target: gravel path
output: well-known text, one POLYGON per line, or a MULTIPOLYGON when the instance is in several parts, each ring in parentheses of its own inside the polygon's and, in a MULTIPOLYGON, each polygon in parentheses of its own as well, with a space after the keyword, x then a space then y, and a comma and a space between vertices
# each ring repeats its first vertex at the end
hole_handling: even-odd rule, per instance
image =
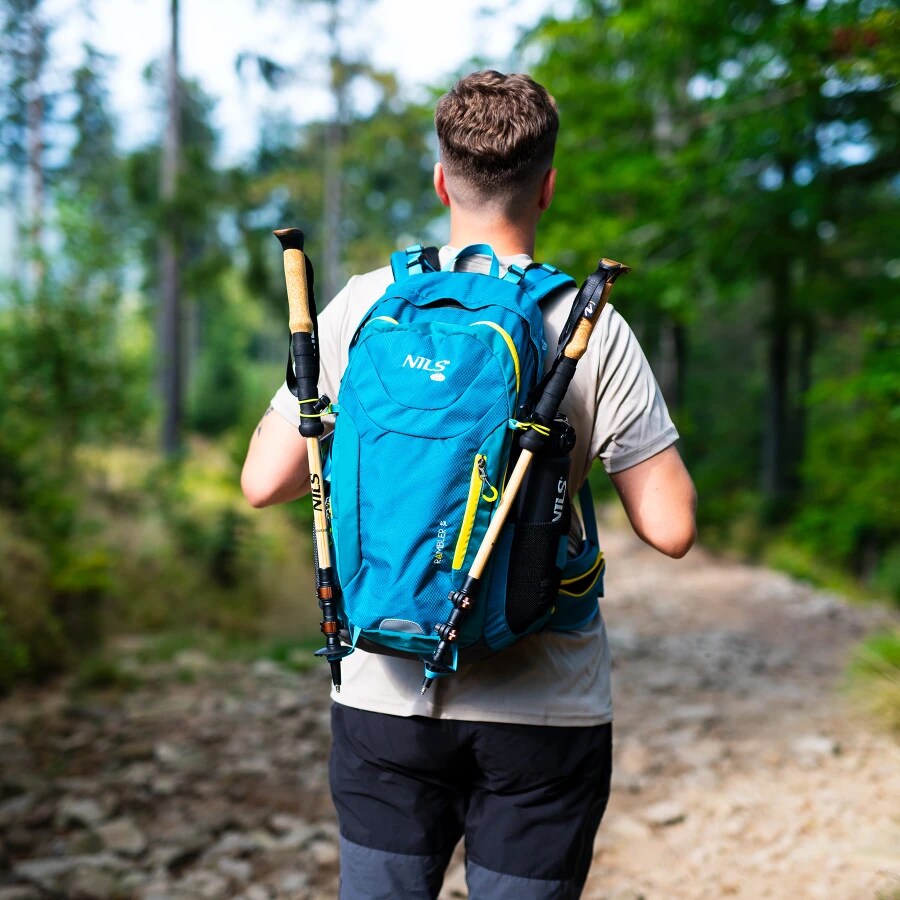
MULTIPOLYGON (((596 843, 595 863, 585 891, 585 900, 655 898, 900 898, 900 747, 850 709, 839 688, 850 647, 888 614, 878 608, 853 606, 771 571, 724 562, 697 549, 679 563, 662 558, 625 533, 610 532, 604 540, 612 565, 604 608, 614 652, 615 766, 613 797, 596 843)), ((252 665, 220 664, 188 651, 170 665, 143 668, 141 688, 74 701, 61 689, 21 692, 0 702, 0 900, 48 898, 222 898, 323 900, 337 895, 336 829, 327 788, 327 674, 322 668, 297 676, 265 660, 252 665)), ((459 853, 441 900, 466 897, 459 853)))

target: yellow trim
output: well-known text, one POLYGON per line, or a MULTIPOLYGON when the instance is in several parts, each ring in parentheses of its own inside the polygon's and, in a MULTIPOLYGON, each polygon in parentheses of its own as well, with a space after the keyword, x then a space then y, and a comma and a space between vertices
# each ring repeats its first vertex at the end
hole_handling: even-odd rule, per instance
POLYGON ((391 317, 385 316, 376 316, 369 320, 370 322, 378 320, 385 321, 389 322, 393 324, 399 324, 399 322, 391 317))
POLYGON ((595 560, 590 567, 590 568, 580 575, 567 579, 562 579, 560 584, 569 584, 582 579, 589 574, 604 561, 604 554, 602 549, 599 549, 595 560))
POLYGON ((573 597, 578 596, 582 596, 593 588, 600 575, 605 569, 604 551, 600 550, 596 559, 590 569, 578 576, 571 578, 561 580, 559 593, 563 595, 573 597), (562 585, 571 584, 580 580, 591 574, 595 574, 589 585, 583 592, 576 594, 562 589, 562 585))
POLYGON ((514 363, 516 383, 516 393, 518 397, 520 385, 520 363, 515 345, 510 335, 501 327, 495 323, 490 321, 479 321, 471 324, 474 325, 486 325, 492 328, 502 336, 511 354, 514 363))
POLYGON ((461 528, 454 554, 452 565, 453 570, 459 570, 463 565, 474 525, 482 484, 478 469, 479 460, 485 457, 481 454, 476 454, 473 465, 469 491, 461 528))

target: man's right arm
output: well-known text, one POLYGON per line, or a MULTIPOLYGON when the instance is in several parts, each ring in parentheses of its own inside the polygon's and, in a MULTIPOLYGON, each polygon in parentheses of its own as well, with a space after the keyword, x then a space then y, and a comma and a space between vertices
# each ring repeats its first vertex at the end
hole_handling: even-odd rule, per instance
POLYGON ((288 422, 270 406, 252 435, 241 476, 241 485, 244 495, 253 507, 259 508, 296 499, 309 492, 309 470, 306 441, 300 434, 296 427, 288 422))

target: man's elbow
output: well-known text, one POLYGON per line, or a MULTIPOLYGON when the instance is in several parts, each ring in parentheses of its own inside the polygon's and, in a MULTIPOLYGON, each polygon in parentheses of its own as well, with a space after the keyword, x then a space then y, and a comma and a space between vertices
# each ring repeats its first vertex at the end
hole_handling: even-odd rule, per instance
POLYGON ((635 528, 641 538, 661 553, 675 559, 679 559, 685 556, 695 543, 697 535, 696 518, 696 493, 692 490, 689 502, 685 502, 677 511, 670 510, 665 517, 642 522, 640 528, 635 528))
POLYGON ((697 503, 697 494, 693 484, 689 482, 689 490, 681 509, 681 513, 670 519, 665 530, 664 546, 659 548, 666 555, 676 559, 683 558, 694 545, 697 535, 696 517, 697 503))
POLYGON ((274 493, 271 486, 267 481, 245 467, 241 475, 241 489, 246 499, 253 508, 260 509, 271 505, 275 502, 274 493))
POLYGON ((691 522, 680 529, 672 530, 652 544, 655 548, 671 558, 680 559, 685 556, 695 543, 697 534, 695 523, 691 522))

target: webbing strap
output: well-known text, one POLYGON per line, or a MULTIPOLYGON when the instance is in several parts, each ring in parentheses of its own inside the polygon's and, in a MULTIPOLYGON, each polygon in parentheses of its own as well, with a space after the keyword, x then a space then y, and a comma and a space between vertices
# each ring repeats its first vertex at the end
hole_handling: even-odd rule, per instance
POLYGON ((438 271, 440 267, 437 249, 433 247, 425 247, 421 244, 415 244, 403 250, 392 253, 390 263, 395 282, 402 282, 411 276, 431 271, 438 271))
POLYGON ((500 264, 499 259, 491 246, 487 244, 471 244, 460 250, 453 259, 451 263, 454 269, 457 262, 462 259, 475 255, 480 255, 487 256, 490 261, 490 267, 489 274, 495 277, 499 277, 499 270, 500 264))
POLYGON ((539 304, 554 292, 565 286, 575 286, 575 282, 572 277, 547 264, 532 264, 525 272, 520 282, 520 287, 539 304))
POLYGON ((519 285, 526 274, 526 271, 517 265, 511 264, 508 268, 506 274, 503 276, 503 280, 519 285))

